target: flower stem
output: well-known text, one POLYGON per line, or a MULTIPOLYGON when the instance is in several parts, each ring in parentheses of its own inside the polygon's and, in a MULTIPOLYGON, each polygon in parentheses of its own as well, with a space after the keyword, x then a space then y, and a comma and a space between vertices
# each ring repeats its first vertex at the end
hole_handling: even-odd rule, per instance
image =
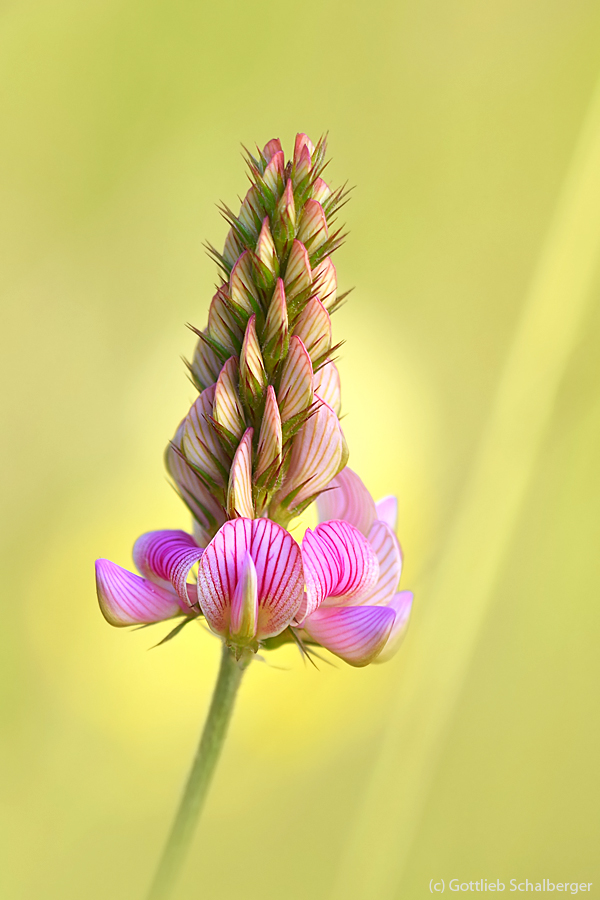
POLYGON ((224 741, 232 714, 237 692, 247 660, 237 661, 227 646, 223 645, 220 668, 210 708, 198 748, 169 837, 148 896, 148 900, 166 900, 170 895, 188 851, 224 741))

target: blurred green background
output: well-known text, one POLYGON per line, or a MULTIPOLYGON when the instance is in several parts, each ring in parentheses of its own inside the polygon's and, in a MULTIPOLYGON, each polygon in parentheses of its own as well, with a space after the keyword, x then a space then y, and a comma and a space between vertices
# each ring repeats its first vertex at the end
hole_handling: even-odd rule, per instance
MULTIPOLYGON (((132 542, 143 530, 188 526, 186 513, 163 477, 162 449, 194 396, 179 358, 194 346, 186 321, 203 327, 216 273, 201 242, 222 243, 226 230, 215 202, 234 204, 247 187, 239 148, 280 136, 289 153, 295 132, 330 133, 330 180, 357 185, 345 217, 352 233, 336 259, 340 284, 357 288, 334 322, 336 340, 346 339, 340 364, 350 461, 376 497, 393 491, 401 498, 399 535, 407 557, 402 586, 416 590, 417 606, 404 651, 391 663, 358 671, 342 665, 307 668, 289 647, 252 666, 178 897, 223 900, 327 900, 340 884, 368 786, 398 690, 419 691, 414 660, 420 658, 420 614, 476 456, 478 444, 600 69, 600 7, 595 0, 442 0, 284 4, 167 0, 9 0, 0 5, 0 160, 2 443, 2 552, 3 572, 0 895, 7 900, 132 900, 143 895, 172 816, 216 675, 219 642, 198 627, 148 653, 166 629, 127 633, 106 626, 96 606, 92 562, 100 555, 128 566, 132 542)), ((592 881, 600 891, 598 766, 600 413, 600 315, 597 283, 524 498, 524 502, 448 727, 439 732, 438 762, 414 822, 408 863, 392 877, 394 897, 424 898, 431 878, 592 881)), ((391 788, 404 763, 401 746, 385 772, 391 788)), ((393 841, 383 809, 379 828, 393 841)))

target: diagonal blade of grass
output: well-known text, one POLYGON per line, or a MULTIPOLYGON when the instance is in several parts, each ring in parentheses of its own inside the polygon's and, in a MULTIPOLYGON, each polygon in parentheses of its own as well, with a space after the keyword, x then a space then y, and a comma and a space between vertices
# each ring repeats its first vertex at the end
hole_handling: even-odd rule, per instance
POLYGON ((404 662, 404 673, 366 793, 343 858, 333 896, 337 900, 391 900, 395 898, 450 721, 509 545, 528 489, 565 369, 576 345, 585 314, 591 304, 600 254, 600 84, 594 95, 519 322, 469 480, 439 560, 432 588, 415 619, 404 662))

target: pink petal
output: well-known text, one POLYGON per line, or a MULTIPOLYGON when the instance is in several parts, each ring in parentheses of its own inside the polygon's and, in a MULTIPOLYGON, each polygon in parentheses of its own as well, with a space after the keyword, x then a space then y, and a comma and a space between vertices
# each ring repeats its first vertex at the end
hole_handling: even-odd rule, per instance
MULTIPOLYGON (((312 290, 317 295, 324 305, 325 309, 329 310, 335 302, 337 295, 337 276, 335 266, 330 257, 325 257, 315 268, 312 273, 313 279, 312 290)), ((319 200, 319 197, 314 198, 319 200)))
POLYGON ((96 576, 97 594, 101 610, 108 623, 117 626, 152 623, 168 619, 181 612, 180 604, 174 591, 152 583, 124 569, 108 560, 100 559, 96 561, 96 576))
POLYGON ((327 488, 320 496, 317 501, 318 514, 321 522, 331 519, 341 519, 349 522, 367 536, 376 518, 376 511, 374 501, 359 476, 346 466, 329 484, 327 488))
POLYGON ((289 343, 289 352, 284 362, 278 395, 278 399, 282 422, 285 422, 307 409, 313 398, 313 371, 310 357, 301 339, 296 336, 292 336, 289 343))
POLYGON ((312 278, 309 256, 305 246, 299 240, 294 239, 290 253, 284 277, 285 290, 288 298, 294 297, 311 286, 312 278))
POLYGON ((320 608, 305 621, 303 628, 311 638, 350 664, 358 667, 367 665, 377 657, 384 647, 393 627, 395 615, 392 609, 385 607, 355 606, 357 607, 338 607, 320 608))
POLYGON ((173 586, 184 603, 188 604, 187 578, 192 568, 201 558, 203 551, 196 543, 193 537, 185 532, 173 530, 165 530, 145 533, 136 540, 133 550, 133 561, 142 575, 154 582, 169 589, 173 586))
POLYGON ((282 187, 285 165, 285 160, 283 151, 278 151, 273 156, 269 162, 262 177, 264 182, 273 194, 277 195, 281 185, 282 187))
POLYGON ((376 503, 376 508, 377 518, 390 526, 394 532, 397 528, 398 512, 398 502, 395 496, 390 495, 382 499, 376 503))
POLYGON ((400 579, 402 567, 402 555, 400 546, 395 534, 385 522, 376 521, 369 532, 368 540, 377 557, 379 565, 379 578, 374 587, 361 595, 359 603, 368 605, 388 605, 396 590, 400 579))
POLYGON ((304 147, 307 146, 310 154, 314 153, 315 146, 305 133, 298 133, 295 138, 294 155, 294 162, 298 162, 301 153, 304 147))
POLYGON ((319 525, 314 531, 307 529, 302 542, 302 554, 306 585, 306 614, 310 615, 314 610, 323 604, 331 606, 346 604, 375 587, 378 576, 378 564, 377 559, 369 543, 359 531, 347 522, 329 521, 319 525))
POLYGON ((281 152, 282 150, 281 143, 279 139, 272 139, 263 147, 263 155, 267 162, 269 162, 277 152, 281 152))
POLYGON ((396 594, 386 608, 393 610, 395 614, 395 621, 385 646, 376 662, 384 662, 389 660, 397 651, 405 636, 409 623, 413 600, 413 594, 409 591, 403 591, 396 594))
POLYGON ((318 297, 314 297, 309 300, 297 321, 293 333, 301 339, 313 363, 326 355, 331 348, 332 334, 330 316, 318 297))
POLYGON ((229 282, 229 294, 232 302, 251 315, 258 303, 256 296, 256 288, 254 284, 253 275, 252 258, 250 252, 246 250, 240 255, 232 269, 229 282))
POLYGON ((242 577, 245 555, 249 553, 256 569, 258 602, 257 640, 280 634, 294 618, 302 599, 303 585, 302 563, 300 549, 289 533, 271 520, 239 518, 224 525, 207 548, 200 562, 198 574, 198 596, 200 605, 211 628, 219 634, 226 635, 229 629, 232 602, 238 583, 242 577))

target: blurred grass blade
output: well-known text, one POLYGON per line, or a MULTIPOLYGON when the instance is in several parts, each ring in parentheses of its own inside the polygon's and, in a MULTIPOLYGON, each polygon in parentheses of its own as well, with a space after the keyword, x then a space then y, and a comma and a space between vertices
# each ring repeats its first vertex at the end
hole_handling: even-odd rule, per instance
POLYGON ((403 675, 389 717, 389 724, 353 831, 347 846, 333 894, 336 900, 389 900, 395 898, 449 724, 533 474, 561 381, 574 349, 591 299, 600 251, 600 87, 597 86, 522 313, 464 495, 442 551, 431 591, 418 605, 402 663, 403 675))

